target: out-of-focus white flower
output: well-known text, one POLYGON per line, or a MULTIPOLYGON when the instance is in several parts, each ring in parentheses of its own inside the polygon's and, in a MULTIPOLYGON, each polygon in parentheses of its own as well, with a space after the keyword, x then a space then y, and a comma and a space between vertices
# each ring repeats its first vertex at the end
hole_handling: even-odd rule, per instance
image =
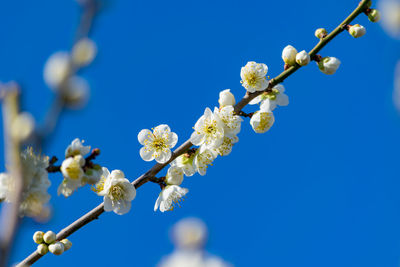
POLYGON ((328 75, 331 75, 335 73, 339 67, 341 63, 340 60, 334 57, 324 57, 321 61, 317 63, 319 68, 321 71, 322 72, 328 75))
POLYGON ((84 156, 90 152, 90 146, 83 146, 84 141, 80 141, 80 140, 81 139, 77 138, 72 141, 72 142, 67 148, 65 151, 65 158, 73 156, 80 155, 84 156))
POLYGON ((230 89, 228 89, 221 91, 219 94, 219 99, 218 101, 221 107, 227 106, 231 105, 232 107, 236 103, 234 95, 230 92, 230 89))
POLYGON ((11 135, 15 138, 21 141, 23 141, 30 137, 33 132, 35 125, 35 121, 33 117, 30 113, 26 112, 21 112, 23 113, 18 114, 14 120, 12 121, 11 130, 11 135))
POLYGON ((64 246, 61 242, 57 241, 58 242, 53 243, 48 246, 49 251, 53 254, 56 255, 61 255, 64 251, 64 246))
POLYGON ((376 9, 371 9, 371 10, 368 14, 368 19, 372 22, 377 22, 379 21, 381 17, 380 12, 376 9))
POLYGON ((217 156, 217 155, 216 151, 208 149, 206 149, 202 151, 199 149, 198 149, 195 154, 194 161, 194 165, 196 169, 196 170, 200 175, 204 176, 206 173, 209 165, 212 165, 212 163, 217 156))
POLYGON ((13 181, 11 177, 8 173, 0 173, 0 201, 4 201, 8 202, 12 199, 10 199, 12 191, 14 187, 14 185, 13 181))
POLYGON ((315 31, 315 36, 320 39, 324 38, 327 34, 327 33, 326 29, 322 28, 320 28, 315 31))
POLYGON ((84 174, 83 166, 85 165, 85 159, 80 154, 75 156, 66 158, 62 163, 61 168, 62 173, 64 178, 62 182, 58 188, 58 195, 62 194, 66 197, 69 197, 75 190, 84 185, 82 181, 84 174))
POLYGON ((350 26, 348 31, 352 37, 357 38, 364 36, 366 33, 366 29, 362 25, 356 24, 352 26, 350 26))
POLYGON ((294 66, 296 62, 296 56, 298 52, 297 51, 293 46, 289 45, 285 47, 282 52, 282 58, 285 63, 291 66, 294 66))
POLYGON ((188 189, 179 187, 180 186, 174 185, 167 185, 161 192, 155 203, 154 210, 155 212, 158 208, 162 212, 173 210, 175 206, 180 206, 180 202, 184 200, 184 196, 188 193, 188 189))
POLYGON ((255 112, 252 117, 250 121, 250 123, 253 129, 256 133, 264 133, 268 131, 270 129, 274 122, 274 116, 272 112, 270 111, 258 110, 260 111, 255 112))
POLYGON ((129 181, 125 176, 123 172, 119 170, 114 170, 110 173, 107 168, 103 167, 103 173, 102 177, 100 181, 97 185, 96 191, 99 196, 104 196, 104 211, 113 211, 117 214, 122 215, 130 211, 131 205, 131 201, 135 198, 136 194, 136 190, 134 186, 129 181))
POLYGON ((194 130, 190 138, 190 140, 193 144, 197 146, 201 146, 201 149, 210 149, 217 148, 223 142, 224 132, 224 127, 223 123, 217 114, 212 112, 209 108, 206 108, 203 116, 201 116, 195 125, 194 130))
POLYGON ((269 82, 266 78, 266 75, 268 71, 268 69, 267 65, 261 63, 257 63, 252 61, 248 62, 245 66, 241 68, 241 82, 243 87, 245 87, 248 92, 253 93, 253 92, 265 90, 268 86, 269 82))
POLYGON ((215 152, 222 156, 226 156, 230 154, 232 150, 233 145, 239 141, 239 139, 237 136, 233 135, 229 136, 230 135, 226 135, 225 137, 224 135, 224 140, 223 142, 218 148, 214 149, 215 152))
POLYGON ((70 74, 71 68, 70 57, 67 52, 61 51, 63 52, 57 52, 51 55, 47 61, 44 68, 44 79, 46 83, 50 88, 55 89, 59 89, 59 87, 67 78, 70 74))
POLYGON ((74 46, 72 50, 72 62, 78 66, 85 66, 91 63, 95 57, 97 53, 97 47, 96 45, 91 39, 87 38, 82 38, 84 39, 79 40, 74 46))
POLYGON ((65 102, 66 105, 70 108, 78 109, 84 107, 87 103, 89 99, 90 93, 90 87, 88 83, 84 78, 77 76, 73 76, 66 81, 65 87, 65 91, 63 91, 63 95, 65 102))
POLYGON ((231 136, 236 135, 240 132, 241 128, 241 123, 243 120, 240 116, 236 115, 235 115, 233 106, 226 106, 220 109, 216 108, 214 110, 214 114, 218 115, 218 116, 223 123, 224 131, 224 135, 229 135, 231 136))
POLYGON ((297 64, 301 65, 299 66, 304 66, 308 65, 310 61, 310 57, 308 53, 304 50, 296 54, 296 60, 297 64))
POLYGON ((266 111, 271 111, 275 109, 278 105, 281 106, 286 106, 289 104, 289 100, 288 96, 284 93, 285 91, 285 87, 281 84, 275 85, 271 92, 265 92, 261 94, 248 103, 252 105, 260 103, 260 109, 266 111))
POLYGON ((172 239, 176 247, 182 249, 202 249, 206 241, 208 233, 207 232, 207 228, 203 221, 199 219, 195 218, 186 218, 181 220, 175 224, 172 230, 172 239))
POLYGON ((177 144, 178 138, 176 134, 170 130, 168 125, 163 124, 154 128, 153 132, 147 129, 141 130, 138 135, 138 140, 141 145, 145 146, 140 149, 140 155, 144 161, 150 161, 154 159, 159 163, 166 163, 171 157, 171 149, 177 144))
POLYGON ((176 158, 172 163, 171 161, 171 166, 176 166, 180 168, 181 168, 185 175, 189 177, 194 175, 196 172, 196 170, 193 162, 195 154, 193 153, 185 153, 176 158))
POLYGON ((171 185, 176 185, 180 186, 183 181, 183 170, 180 168, 176 166, 172 166, 168 169, 167 174, 165 180, 166 184, 171 185))
POLYGON ((380 11, 381 9, 382 15, 382 19, 381 21, 383 28, 391 37, 399 39, 400 37, 400 0, 381 0, 378 2, 379 6, 380 11))

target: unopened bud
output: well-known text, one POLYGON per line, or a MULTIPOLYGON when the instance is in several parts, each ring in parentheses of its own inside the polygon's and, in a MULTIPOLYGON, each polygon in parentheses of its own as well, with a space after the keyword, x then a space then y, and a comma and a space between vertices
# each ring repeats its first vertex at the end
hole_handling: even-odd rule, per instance
POLYGON ((221 107, 228 106, 228 105, 232 105, 232 107, 236 103, 234 95, 230 92, 230 89, 228 89, 221 91, 219 94, 219 99, 218 101, 221 107))
POLYGON ((47 254, 49 250, 47 245, 45 244, 40 244, 37 246, 37 250, 35 250, 39 253, 37 254, 43 255, 47 254))
POLYGON ((56 234, 52 231, 48 231, 43 235, 43 239, 45 243, 49 244, 53 243, 56 239, 56 234))
POLYGON ((47 85, 53 89, 58 89, 62 82, 69 76, 71 69, 70 58, 68 52, 57 52, 50 56, 45 65, 44 70, 44 79, 47 85))
POLYGON ((13 137, 20 141, 23 141, 27 139, 32 134, 34 129, 35 123, 33 116, 29 113, 25 112, 18 114, 14 120, 12 122, 11 129, 11 133, 13 137))
POLYGON ((361 26, 363 25, 356 24, 354 25, 349 27, 349 30, 348 30, 350 34, 351 35, 355 38, 358 38, 363 36, 364 34, 365 36, 366 31, 365 27, 361 26))
POLYGON ((64 246, 64 251, 66 251, 70 249, 72 245, 72 241, 71 243, 68 239, 64 239, 60 241, 64 246))
POLYGON ((80 40, 74 45, 74 46, 72 50, 72 59, 73 63, 79 66, 85 66, 91 63, 95 57, 97 53, 97 49, 96 45, 93 41, 88 38, 84 38, 80 40))
POLYGON ((88 82, 84 79, 78 76, 75 76, 70 78, 67 82, 66 89, 63 93, 64 98, 65 102, 68 107, 76 109, 84 107, 88 101, 90 92, 90 88, 88 82))
POLYGON ((49 245, 48 248, 51 253, 55 255, 61 255, 64 251, 64 247, 63 243, 57 241, 57 242, 54 243, 49 245))
POLYGON ((40 231, 36 231, 33 236, 33 239, 35 243, 39 244, 43 243, 44 239, 43 241, 44 232, 40 231))
POLYGON ((322 28, 320 28, 315 31, 315 36, 320 39, 324 38, 327 34, 327 33, 326 29, 322 28))
POLYGON ((328 75, 330 75, 334 74, 339 67, 341 63, 340 60, 334 57, 324 57, 322 60, 317 63, 319 68, 321 71, 322 72, 328 75))
POLYGON ((368 14, 368 19, 372 22, 378 22, 380 19, 380 12, 376 9, 371 9, 369 13, 368 14))
POLYGON ((298 53, 297 53, 296 57, 296 61, 299 65, 304 66, 308 65, 310 61, 310 57, 308 53, 304 50, 302 51, 298 53))
POLYGON ((297 51, 293 46, 289 45, 285 47, 282 52, 282 58, 285 63, 291 66, 294 66, 296 62, 296 59, 297 51))

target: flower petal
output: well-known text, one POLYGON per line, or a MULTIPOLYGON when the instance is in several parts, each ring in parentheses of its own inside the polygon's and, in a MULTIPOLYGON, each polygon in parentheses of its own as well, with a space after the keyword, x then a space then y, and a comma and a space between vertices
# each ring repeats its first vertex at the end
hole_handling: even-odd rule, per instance
POLYGON ((140 150, 140 156, 141 156, 143 160, 148 161, 150 161, 154 159, 153 151, 152 150, 148 150, 146 147, 142 147, 140 150))
POLYGON ((169 148, 173 148, 176 144, 178 140, 178 137, 176 133, 172 132, 171 133, 169 137, 168 143, 167 144, 171 147, 169 148))
POLYGON ((148 136, 153 134, 152 133, 151 131, 147 129, 144 129, 140 131, 138 135, 138 140, 141 145, 145 145, 144 142, 148 137, 148 136))
POLYGON ((155 158, 157 162, 162 164, 167 162, 171 157, 171 150, 168 149, 168 150, 162 152, 158 155, 159 156, 155 158))

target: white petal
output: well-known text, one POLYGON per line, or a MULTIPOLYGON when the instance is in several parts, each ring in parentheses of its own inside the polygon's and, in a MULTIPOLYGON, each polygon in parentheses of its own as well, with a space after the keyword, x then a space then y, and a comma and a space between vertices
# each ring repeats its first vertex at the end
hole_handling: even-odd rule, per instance
POLYGON ((155 212, 158 208, 161 202, 161 194, 160 194, 157 199, 154 207, 154 210, 155 212))
POLYGON ((278 95, 276 101, 278 105, 283 106, 287 106, 289 103, 289 99, 287 95, 283 93, 279 94, 278 95))
POLYGON ((275 105, 273 105, 271 100, 267 99, 263 101, 260 106, 260 110, 263 111, 268 112, 274 110, 271 108, 275 105))
POLYGON ((250 101, 249 104, 252 105, 258 104, 262 99, 261 95, 258 96, 250 101))
POLYGON ((165 132, 170 132, 170 130, 169 126, 165 124, 162 124, 154 128, 154 131, 153 131, 155 135, 159 134, 163 134, 165 132))
POLYGON ((176 144, 178 140, 178 137, 176 133, 172 132, 169 137, 168 144, 170 147, 171 148, 175 147, 176 144))
POLYGON ((203 143, 204 143, 204 135, 196 132, 197 131, 193 132, 190 138, 190 142, 194 145, 199 146, 203 143))
POLYGON ((112 203, 111 199, 106 196, 104 198, 104 209, 106 212, 114 210, 113 209, 112 203))
POLYGON ((158 163, 162 164, 167 162, 171 157, 171 152, 168 148, 168 150, 164 152, 164 151, 159 154, 159 156, 155 158, 158 163))
POLYGON ((147 129, 144 129, 140 131, 138 135, 138 140, 141 145, 144 145, 144 141, 149 138, 148 137, 148 136, 153 134, 152 133, 151 131, 147 129))
POLYGON ((119 203, 114 207, 114 212, 119 215, 121 215, 125 214, 130 211, 131 207, 131 201, 123 201, 119 203))
POLYGON ((153 152, 155 152, 151 150, 147 150, 146 147, 142 147, 140 150, 140 155, 142 158, 142 159, 146 161, 150 161, 154 159, 154 157, 153 152))

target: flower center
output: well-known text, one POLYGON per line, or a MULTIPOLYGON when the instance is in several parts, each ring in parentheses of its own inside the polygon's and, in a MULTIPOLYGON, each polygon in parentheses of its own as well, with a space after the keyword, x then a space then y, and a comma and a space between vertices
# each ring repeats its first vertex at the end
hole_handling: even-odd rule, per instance
POLYGON ((79 179, 81 175, 81 167, 78 161, 74 160, 67 168, 66 166, 66 171, 69 177, 69 178, 74 179, 79 179))
POLYGON ((111 199, 118 201, 122 199, 124 195, 124 191, 122 187, 118 185, 115 185, 110 188, 109 194, 111 197, 111 199))
POLYGON ((254 73, 249 73, 246 77, 247 83, 251 86, 255 86, 257 83, 257 75, 254 73))
POLYGON ((260 122, 258 126, 258 127, 255 128, 259 131, 263 131, 269 127, 270 127, 271 122, 272 118, 268 113, 264 112, 263 111, 260 115, 260 122))
POLYGON ((211 135, 215 135, 216 131, 217 133, 216 121, 214 120, 209 120, 204 124, 203 129, 203 130, 206 134, 206 135, 210 136, 211 135))

